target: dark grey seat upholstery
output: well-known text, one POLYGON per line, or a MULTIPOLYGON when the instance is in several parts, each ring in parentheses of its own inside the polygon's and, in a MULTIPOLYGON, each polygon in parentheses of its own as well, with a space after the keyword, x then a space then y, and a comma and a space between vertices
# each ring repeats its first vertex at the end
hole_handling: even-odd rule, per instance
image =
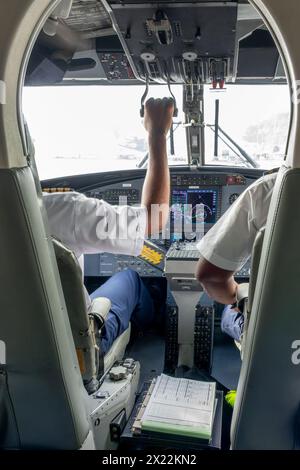
POLYGON ((300 375, 299 364, 292 360, 294 352, 294 341, 300 339, 299 294, 300 270, 300 200, 299 196, 300 180, 300 170, 281 168, 274 190, 264 239, 249 323, 243 361, 232 422, 231 439, 233 449, 293 449, 299 447, 299 405, 300 375))
POLYGON ((7 354, 1 356, 0 374, 0 448, 79 449, 89 434, 88 413, 84 406, 86 393, 84 389, 73 344, 72 336, 62 293, 51 239, 45 230, 46 222, 43 218, 43 205, 41 199, 37 200, 35 184, 30 167, 0 171, 0 215, 1 219, 0 242, 0 275, 1 285, 0 308, 0 339, 7 354))
POLYGON ((237 299, 240 311, 243 312, 244 318, 244 323, 243 332, 241 338, 241 343, 236 341, 235 342, 241 353, 241 357, 243 360, 243 354, 247 337, 248 326, 251 313, 252 305, 255 292, 260 261, 265 231, 265 227, 263 227, 258 233, 255 240, 252 252, 251 263, 251 272, 250 283, 239 284, 237 291, 237 299))

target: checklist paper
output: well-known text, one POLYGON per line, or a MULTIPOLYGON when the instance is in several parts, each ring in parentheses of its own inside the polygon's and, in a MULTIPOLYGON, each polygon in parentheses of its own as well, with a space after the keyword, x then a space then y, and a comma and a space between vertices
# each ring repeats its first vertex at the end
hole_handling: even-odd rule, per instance
POLYGON ((203 382, 192 380, 175 378, 162 374, 157 379, 153 392, 143 415, 142 422, 142 429, 151 431, 197 437, 210 440, 211 436, 215 406, 215 399, 216 387, 214 382, 203 382))

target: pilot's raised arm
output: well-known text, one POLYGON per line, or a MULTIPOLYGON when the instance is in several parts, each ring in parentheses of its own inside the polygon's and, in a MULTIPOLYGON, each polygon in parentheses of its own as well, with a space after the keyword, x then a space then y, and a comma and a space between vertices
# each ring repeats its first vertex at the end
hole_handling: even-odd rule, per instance
POLYGON ((255 239, 258 231, 265 226, 267 218, 271 197, 277 174, 270 174, 258 180, 248 188, 245 191, 213 227, 202 239, 198 245, 201 256, 198 263, 196 274, 197 278, 210 297, 223 304, 234 304, 236 300, 236 296, 237 284, 234 279, 234 273, 241 269, 250 256, 255 239))
POLYGON ((170 180, 167 156, 167 147, 166 138, 172 123, 174 107, 172 99, 149 99, 145 106, 145 117, 144 124, 148 133, 149 155, 149 162, 142 194, 142 207, 118 206, 113 206, 102 200, 87 197, 78 193, 60 193, 46 194, 44 199, 50 226, 51 233, 69 247, 79 257, 83 254, 90 254, 104 252, 137 256, 141 252, 145 237, 151 233, 157 233, 162 230, 168 219, 169 207, 170 180), (161 216, 155 220, 152 216, 152 206, 160 205, 161 216))
MULTIPOLYGON (((145 237, 152 233, 157 233, 162 230, 169 217, 169 202, 170 180, 167 156, 167 149, 166 138, 172 124, 174 108, 173 100, 166 98, 162 100, 149 99, 145 106, 145 127, 148 132, 149 154, 148 168, 143 188, 141 207, 135 208, 127 206, 112 206, 106 202, 77 193, 59 193, 48 194, 43 197, 48 216, 51 234, 70 248, 79 258, 82 254, 105 252, 137 256, 141 252, 145 237), (160 205, 160 218, 152 218, 152 212, 160 205)), ((105 320, 105 327, 101 331, 101 336, 98 340, 99 349, 104 354, 109 350, 114 340, 128 328, 129 322, 139 330, 143 330, 152 322, 154 311, 153 301, 146 287, 137 272, 127 269, 114 275, 91 295, 91 298, 106 297, 111 301, 111 309, 105 320)))

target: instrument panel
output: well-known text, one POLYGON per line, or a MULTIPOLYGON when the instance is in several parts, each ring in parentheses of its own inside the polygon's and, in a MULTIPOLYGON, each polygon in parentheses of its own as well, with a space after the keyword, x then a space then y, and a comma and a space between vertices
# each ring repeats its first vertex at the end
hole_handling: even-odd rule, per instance
MULTIPOLYGON (((260 176, 248 175, 237 173, 211 172, 187 169, 186 171, 171 171, 171 196, 170 205, 178 209, 171 211, 169 229, 165 240, 152 240, 161 248, 167 250, 174 241, 182 240, 194 242, 194 238, 189 239, 183 234, 176 232, 174 228, 178 223, 178 218, 185 216, 179 209, 184 204, 188 204, 192 207, 191 220, 192 225, 195 215, 194 208, 201 202, 204 207, 204 234, 210 229, 252 182, 260 176)), ((163 277, 161 270, 136 257, 106 253, 85 256, 85 277, 109 277, 117 272, 130 268, 136 271, 143 277, 163 277)), ((113 205, 121 204, 140 205, 144 176, 138 177, 133 177, 110 184, 94 185, 87 190, 83 191, 87 196, 102 199, 113 205)), ((242 279, 248 279, 250 272, 250 259, 236 277, 242 279)))

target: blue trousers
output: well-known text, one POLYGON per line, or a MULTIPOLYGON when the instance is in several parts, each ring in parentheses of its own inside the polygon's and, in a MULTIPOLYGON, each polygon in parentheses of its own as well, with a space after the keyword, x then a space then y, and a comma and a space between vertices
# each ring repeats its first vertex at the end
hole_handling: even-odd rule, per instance
POLYGON ((102 331, 101 344, 101 349, 104 354, 109 350, 114 340, 128 328, 130 322, 136 327, 141 330, 146 329, 153 320, 154 312, 153 303, 149 293, 138 273, 129 269, 127 269, 114 275, 91 295, 91 299, 99 297, 107 297, 111 302, 111 309, 106 319, 104 327, 102 331))
POLYGON ((222 315, 221 324, 221 330, 237 341, 240 341, 244 326, 244 317, 241 313, 237 312, 230 307, 232 306, 226 306, 223 311, 222 315))

